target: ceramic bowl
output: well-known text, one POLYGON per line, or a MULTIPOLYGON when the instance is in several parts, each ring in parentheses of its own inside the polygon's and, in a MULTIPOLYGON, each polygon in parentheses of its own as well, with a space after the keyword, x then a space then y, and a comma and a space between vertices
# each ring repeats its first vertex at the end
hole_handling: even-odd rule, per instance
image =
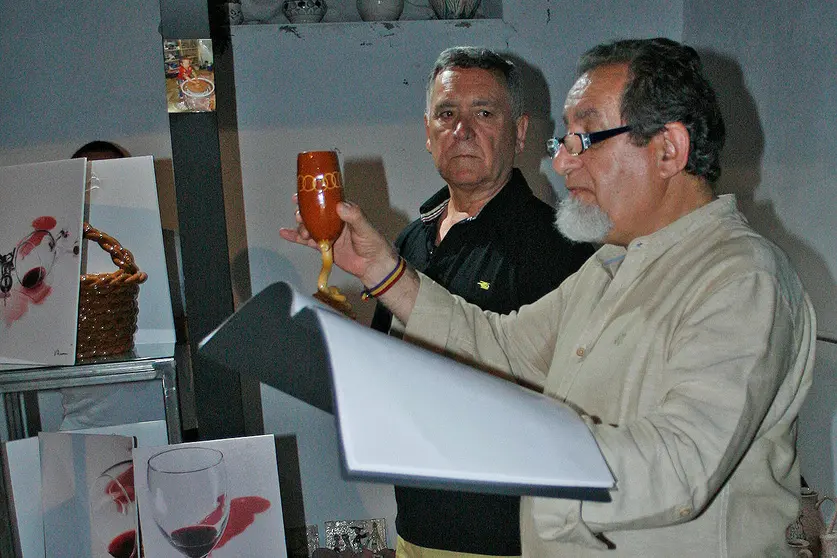
POLYGON ((357 0, 357 9, 363 21, 394 21, 399 19, 404 7, 404 0, 357 0))
POLYGON ((323 19, 327 10, 327 6, 325 0, 285 0, 282 9, 284 14, 291 23, 318 23, 323 19))

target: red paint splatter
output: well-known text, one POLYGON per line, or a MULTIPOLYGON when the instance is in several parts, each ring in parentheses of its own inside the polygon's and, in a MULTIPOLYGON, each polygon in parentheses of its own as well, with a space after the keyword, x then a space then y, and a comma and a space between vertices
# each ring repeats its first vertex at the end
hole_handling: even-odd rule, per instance
POLYGON ((132 465, 106 485, 105 491, 113 500, 121 510, 131 502, 135 502, 134 477, 134 472, 133 465, 132 465))
POLYGON ((30 301, 35 304, 41 304, 44 300, 52 292, 52 287, 42 281, 40 284, 33 288, 23 288, 21 287, 19 292, 23 295, 30 301))
POLYGON ((32 227, 37 230, 37 229, 46 230, 50 230, 56 226, 57 222, 55 218, 51 216, 42 216, 35 219, 32 223, 32 227))
MULTIPOLYGON (((230 503, 230 509, 228 522, 221 538, 218 543, 214 548, 219 548, 225 545, 229 540, 242 533, 255 522, 255 516, 268 510, 271 506, 270 501, 264 498, 253 496, 233 498, 230 503)), ((202 522, 210 525, 216 523, 220 518, 221 510, 217 509, 202 522)))
POLYGON ((34 249, 40 245, 43 239, 48 233, 46 230, 37 230, 27 237, 25 241, 18 245, 18 252, 19 256, 24 257, 28 256, 34 249))

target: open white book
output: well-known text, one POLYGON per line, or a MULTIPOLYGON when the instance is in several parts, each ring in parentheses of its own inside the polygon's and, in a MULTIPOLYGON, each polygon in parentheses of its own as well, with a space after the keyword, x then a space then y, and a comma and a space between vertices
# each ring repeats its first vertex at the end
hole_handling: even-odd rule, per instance
POLYGON ((436 487, 499 493, 607 499, 607 490, 613 486, 613 478, 588 427, 572 409, 548 397, 353 322, 283 283, 275 283, 252 298, 201 342, 200 354, 236 372, 257 376, 259 380, 312 405, 335 415, 344 467, 351 478, 424 487, 436 487))

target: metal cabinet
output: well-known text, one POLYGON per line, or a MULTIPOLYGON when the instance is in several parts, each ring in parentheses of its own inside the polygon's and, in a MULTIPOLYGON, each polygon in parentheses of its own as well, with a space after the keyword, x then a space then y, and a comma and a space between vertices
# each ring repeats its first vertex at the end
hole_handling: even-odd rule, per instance
MULTIPOLYGON (((2 441, 15 440, 37 435, 37 428, 33 428, 32 411, 38 392, 66 388, 120 384, 128 382, 159 382, 164 407, 169 443, 180 443, 182 439, 175 360, 169 357, 141 359, 121 362, 99 362, 73 366, 26 369, 0 372, 0 391, 2 395, 4 411, 3 418, 2 441)), ((10 528, 10 504, 4 476, 0 471, 0 556, 16 556, 10 528)))

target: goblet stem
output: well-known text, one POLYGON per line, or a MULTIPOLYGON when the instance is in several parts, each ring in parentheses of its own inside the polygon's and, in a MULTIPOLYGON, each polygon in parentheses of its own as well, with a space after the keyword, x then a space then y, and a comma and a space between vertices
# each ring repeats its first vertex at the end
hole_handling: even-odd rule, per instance
POLYGON ((323 264, 318 279, 318 290, 325 293, 329 293, 328 285, 328 281, 333 263, 332 243, 328 240, 320 240, 318 244, 321 252, 323 264))

